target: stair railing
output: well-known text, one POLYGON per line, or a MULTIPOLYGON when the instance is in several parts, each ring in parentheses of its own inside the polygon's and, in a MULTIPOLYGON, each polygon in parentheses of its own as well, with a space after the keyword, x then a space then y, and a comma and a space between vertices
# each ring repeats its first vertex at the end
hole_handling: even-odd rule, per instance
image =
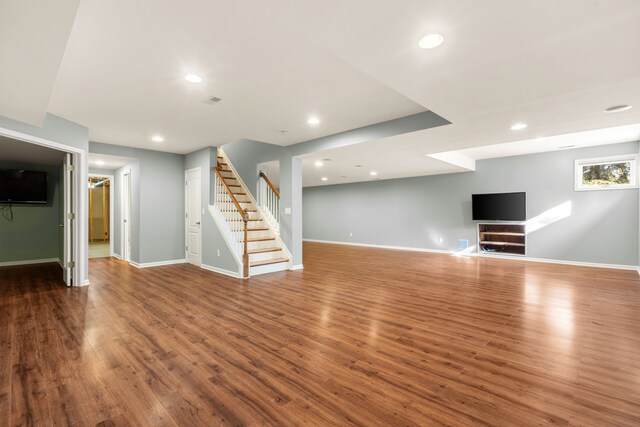
POLYGON ((277 233, 279 231, 280 215, 280 192, 272 183, 264 172, 265 171, 259 171, 258 192, 258 205, 266 219, 277 233))
POLYGON ((247 226, 249 218, 248 212, 242 208, 240 204, 226 182, 223 176, 219 166, 214 169, 215 173, 214 177, 215 199, 214 204, 219 210, 229 225, 233 236, 233 249, 238 255, 242 257, 243 267, 243 277, 249 277, 249 259, 247 245, 247 226))

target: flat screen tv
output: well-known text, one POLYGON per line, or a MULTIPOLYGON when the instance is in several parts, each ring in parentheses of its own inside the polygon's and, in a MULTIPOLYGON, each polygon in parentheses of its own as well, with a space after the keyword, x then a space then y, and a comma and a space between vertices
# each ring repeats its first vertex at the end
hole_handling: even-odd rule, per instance
POLYGON ((48 177, 46 172, 21 170, 0 170, 0 203, 27 204, 47 204, 47 187, 48 177))
POLYGON ((472 194, 472 210, 473 220, 510 221, 522 221, 526 220, 526 192, 515 192, 513 193, 472 194))

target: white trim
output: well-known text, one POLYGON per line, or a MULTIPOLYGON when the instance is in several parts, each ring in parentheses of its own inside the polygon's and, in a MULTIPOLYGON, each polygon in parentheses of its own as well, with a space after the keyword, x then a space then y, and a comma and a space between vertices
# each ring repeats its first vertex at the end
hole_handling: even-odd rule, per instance
POLYGON ((369 247, 374 248, 386 249, 397 250, 410 251, 421 252, 438 253, 451 254, 451 251, 445 250, 433 249, 410 247, 395 246, 387 245, 367 244, 363 243, 347 242, 331 241, 323 240, 307 239, 303 239, 303 241, 313 242, 320 243, 335 244, 351 246, 369 247))
POLYGON ((347 242, 330 241, 310 239, 303 239, 303 241, 332 244, 336 244, 354 246, 368 247, 397 250, 434 253, 439 253, 460 256, 474 256, 486 258, 495 258, 506 259, 516 261, 529 261, 533 262, 546 263, 570 265, 589 267, 628 270, 635 270, 640 272, 640 266, 599 263, 560 260, 541 258, 534 258, 526 256, 515 256, 495 254, 487 254, 471 252, 461 252, 434 249, 418 248, 394 246, 366 244, 347 242))
POLYGON ((242 275, 237 272, 232 271, 212 266, 204 264, 201 264, 201 268, 212 272, 224 275, 238 279, 242 279, 242 275))
POLYGON ((76 286, 86 286, 90 285, 90 283, 89 279, 84 280, 81 284, 80 284, 76 286))
POLYGON ((629 154, 625 155, 621 155, 586 159, 577 159, 574 163, 574 191, 594 191, 611 190, 634 189, 638 188, 638 175, 637 171, 638 165, 638 154, 629 154), (586 186, 582 184, 582 170, 583 166, 612 163, 617 163, 620 162, 631 162, 631 169, 630 184, 615 184, 607 186, 586 186))
POLYGON ((580 266, 598 268, 616 269, 627 270, 640 270, 640 266, 627 265, 613 264, 571 261, 553 259, 539 258, 535 258, 523 256, 516 257, 507 255, 495 254, 488 254, 478 253, 476 254, 468 254, 486 258, 493 258, 508 259, 517 261, 519 260, 542 263, 580 266))
POLYGON ((297 264, 299 265, 295 265, 290 268, 291 271, 303 270, 303 264, 297 264))
POLYGON ((61 268, 63 268, 63 260, 60 258, 58 258, 57 261, 61 268))
POLYGON ((87 199, 87 193, 83 191, 86 187, 88 167, 87 153, 85 150, 28 134, 0 127, 0 136, 4 136, 10 138, 38 145, 56 149, 65 152, 74 154, 76 156, 73 163, 78 173, 75 180, 75 187, 73 196, 73 210, 76 214, 76 232, 74 233, 73 255, 72 257, 75 264, 72 274, 73 280, 77 281, 81 280, 88 282, 88 280, 80 279, 88 275, 88 260, 88 255, 86 251, 88 247, 87 227, 77 225, 82 224, 86 224, 88 206, 87 199))
POLYGON ((186 259, 175 259, 177 260, 172 260, 153 262, 143 263, 139 263, 132 261, 129 262, 131 265, 137 268, 147 268, 163 266, 178 264, 182 264, 186 263, 186 259))
POLYGON ((114 253, 111 255, 115 258, 119 260, 122 260, 122 257, 118 254, 114 252, 114 253))
MULTIPOLYGON (((107 178, 110 180, 109 207, 109 213, 110 217, 109 230, 110 256, 114 256, 114 242, 113 233, 115 229, 114 226, 114 208, 115 186, 115 177, 116 176, 112 175, 89 173, 87 177, 107 178)), ((87 221, 89 221, 89 217, 87 215, 87 221)))
POLYGON ((18 261, 0 262, 0 267, 13 266, 42 264, 47 263, 57 263, 62 264, 58 258, 50 258, 48 259, 25 260, 18 261))

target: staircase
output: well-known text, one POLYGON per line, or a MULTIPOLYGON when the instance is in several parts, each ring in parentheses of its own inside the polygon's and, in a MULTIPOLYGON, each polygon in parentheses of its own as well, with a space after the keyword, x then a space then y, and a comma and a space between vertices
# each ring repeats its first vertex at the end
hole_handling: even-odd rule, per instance
MULTIPOLYGON (((268 203, 258 204, 222 150, 218 150, 217 166, 214 171, 214 186, 215 196, 214 203, 211 207, 214 218, 241 267, 242 277, 247 278, 251 276, 291 269, 291 255, 279 236, 279 192, 272 186, 268 190, 262 190, 263 182, 259 185, 261 198, 263 194, 268 195, 268 203), (272 194, 274 189, 278 195, 272 194)), ((265 180, 271 184, 266 176, 261 175, 260 180, 265 180)))

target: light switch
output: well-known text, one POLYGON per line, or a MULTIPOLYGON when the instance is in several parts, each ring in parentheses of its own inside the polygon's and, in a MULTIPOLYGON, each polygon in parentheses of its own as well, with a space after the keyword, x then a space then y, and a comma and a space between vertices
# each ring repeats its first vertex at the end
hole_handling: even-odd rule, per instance
POLYGON ((285 210, 285 214, 290 215, 291 213, 291 209, 290 207, 286 207, 285 210))

